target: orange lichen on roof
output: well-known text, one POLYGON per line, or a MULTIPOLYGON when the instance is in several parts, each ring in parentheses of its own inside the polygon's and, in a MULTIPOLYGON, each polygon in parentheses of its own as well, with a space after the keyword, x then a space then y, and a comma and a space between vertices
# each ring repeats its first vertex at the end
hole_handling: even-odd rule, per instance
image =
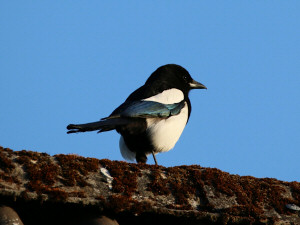
POLYGON ((85 176, 90 172, 95 172, 98 170, 99 166, 99 160, 92 158, 85 158, 80 156, 74 155, 65 155, 61 154, 59 155, 55 155, 55 158, 58 162, 61 170, 61 174, 63 178, 61 181, 64 185, 69 186, 74 186, 79 185, 77 186, 84 187, 88 185, 88 184, 85 179, 85 176))
POLYGON ((104 159, 85 158, 77 155, 61 155, 49 156, 48 154, 29 151, 13 151, 9 149, 0 147, 0 195, 19 201, 24 201, 28 202, 35 201, 79 204, 83 207, 92 206, 96 207, 100 210, 118 215, 135 215, 158 214, 173 217, 184 217, 192 221, 208 221, 216 223, 231 224, 244 223, 270 224, 282 218, 300 221, 299 214, 286 206, 288 204, 300 205, 300 182, 285 182, 268 178, 259 179, 254 177, 233 175, 214 168, 204 168, 197 165, 171 167, 167 168, 153 165, 129 163, 104 159), (101 171, 104 167, 108 171, 110 182, 101 171))
POLYGON ((140 170, 136 164, 129 164, 124 162, 120 162, 116 163, 109 160, 100 160, 100 164, 109 171, 111 175, 114 179, 113 178, 113 184, 112 188, 113 192, 122 194, 129 197, 137 190, 137 177, 140 176, 140 170))
POLYGON ((15 168, 14 162, 13 161, 10 157, 13 153, 13 151, 12 150, 8 148, 4 148, 0 146, 0 181, 2 180, 11 183, 20 184, 20 182, 17 176, 11 173, 15 168))

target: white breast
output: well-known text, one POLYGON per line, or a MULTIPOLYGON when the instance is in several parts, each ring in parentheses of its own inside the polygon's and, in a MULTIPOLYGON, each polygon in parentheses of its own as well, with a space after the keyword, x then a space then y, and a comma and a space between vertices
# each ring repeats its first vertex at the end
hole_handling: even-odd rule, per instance
POLYGON ((171 150, 175 145, 183 131, 188 119, 188 107, 186 102, 185 105, 182 109, 180 113, 178 115, 169 117, 170 118, 164 119, 149 118, 145 121, 147 121, 148 128, 147 130, 150 137, 156 149, 156 152, 165 152, 171 150))

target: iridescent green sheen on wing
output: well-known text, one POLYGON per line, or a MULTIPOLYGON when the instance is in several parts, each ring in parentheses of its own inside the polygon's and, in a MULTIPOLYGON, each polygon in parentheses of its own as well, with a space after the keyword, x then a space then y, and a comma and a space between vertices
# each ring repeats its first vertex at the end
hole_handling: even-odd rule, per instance
POLYGON ((172 104, 164 104, 152 101, 135 101, 133 102, 124 109, 121 113, 115 114, 109 117, 103 119, 107 119, 119 117, 141 118, 153 118, 157 117, 162 118, 166 118, 171 116, 178 115, 183 107, 184 107, 184 100, 180 102, 172 104))

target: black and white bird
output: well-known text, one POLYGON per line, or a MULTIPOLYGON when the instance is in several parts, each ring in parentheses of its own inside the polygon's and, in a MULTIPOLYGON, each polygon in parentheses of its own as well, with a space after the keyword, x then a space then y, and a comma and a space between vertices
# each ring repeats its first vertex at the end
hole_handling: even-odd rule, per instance
POLYGON ((155 154, 162 152, 166 152, 172 149, 175 145, 183 131, 189 119, 191 112, 191 103, 188 94, 191 89, 206 89, 206 86, 192 79, 188 71, 179 65, 173 64, 168 64, 160 67, 150 75, 145 84, 130 94, 126 101, 117 108, 107 117, 103 118, 99 121, 85 124, 71 124, 67 126, 68 133, 74 133, 98 130, 100 132, 115 130, 121 135, 119 143, 121 153, 124 158, 131 161, 135 160, 139 163, 145 163, 147 160, 147 155, 152 154, 157 165, 155 154))

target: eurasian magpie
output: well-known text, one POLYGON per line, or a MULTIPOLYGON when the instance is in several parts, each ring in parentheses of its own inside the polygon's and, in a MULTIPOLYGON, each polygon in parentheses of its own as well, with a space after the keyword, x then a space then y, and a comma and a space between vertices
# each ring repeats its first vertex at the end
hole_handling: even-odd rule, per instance
POLYGON ((71 124, 67 126, 68 133, 74 133, 98 130, 98 133, 115 130, 121 135, 119 143, 121 153, 123 157, 128 160, 134 161, 135 158, 138 163, 146 163, 147 159, 147 155, 152 154, 157 165, 155 154, 162 152, 166 152, 170 150, 174 147, 189 119, 191 111, 191 103, 188 94, 191 89, 206 89, 206 86, 192 79, 188 71, 179 65, 173 64, 168 64, 160 67, 150 75, 145 84, 130 94, 126 101, 117 108, 107 117, 103 118, 99 121, 85 124, 71 124))

